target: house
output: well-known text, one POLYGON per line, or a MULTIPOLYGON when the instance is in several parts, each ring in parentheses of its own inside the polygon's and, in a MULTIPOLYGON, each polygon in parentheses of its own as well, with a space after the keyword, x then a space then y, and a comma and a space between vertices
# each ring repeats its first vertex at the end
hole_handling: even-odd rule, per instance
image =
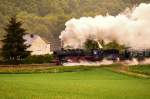
POLYGON ((40 36, 31 34, 27 34, 27 36, 26 34, 23 38, 27 41, 24 43, 31 46, 26 50, 31 51, 32 51, 31 54, 32 55, 39 55, 52 54, 52 52, 50 50, 50 43, 42 38, 40 36))

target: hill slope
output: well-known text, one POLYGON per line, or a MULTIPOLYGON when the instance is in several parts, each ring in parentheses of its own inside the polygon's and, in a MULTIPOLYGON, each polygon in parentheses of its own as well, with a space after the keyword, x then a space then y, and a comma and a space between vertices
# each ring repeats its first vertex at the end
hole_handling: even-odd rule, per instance
POLYGON ((120 12, 124 10, 127 7, 133 7, 131 6, 135 3, 146 2, 150 2, 149 0, 0 0, 0 38, 3 36, 4 32, 3 28, 7 23, 9 18, 12 16, 16 15, 18 18, 18 20, 20 20, 24 22, 24 26, 28 31, 29 33, 33 33, 40 34, 38 35, 45 37, 48 41, 52 40, 52 41, 58 38, 58 36, 60 33, 65 27, 64 23, 71 18, 74 17, 79 18, 77 17, 86 16, 94 16, 96 15, 109 13, 113 15, 115 15, 120 12))

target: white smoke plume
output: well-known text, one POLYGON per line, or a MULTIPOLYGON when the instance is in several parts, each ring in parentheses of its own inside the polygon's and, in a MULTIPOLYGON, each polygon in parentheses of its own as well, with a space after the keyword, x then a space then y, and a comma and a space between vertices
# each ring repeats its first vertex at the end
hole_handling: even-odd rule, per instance
POLYGON ((74 18, 66 22, 66 28, 65 30, 61 32, 60 38, 63 42, 64 44, 63 47, 70 46, 74 48, 82 48, 84 44, 87 39, 100 40, 104 40, 105 43, 107 43, 115 40, 117 42, 120 44, 136 49, 150 49, 150 4, 147 4, 143 3, 131 10, 128 9, 121 13, 116 16, 107 15, 105 16, 100 15, 93 17, 81 17, 80 19, 76 19, 74 18))
POLYGON ((76 62, 63 63, 63 66, 95 66, 106 65, 110 65, 114 63, 113 61, 104 59, 105 60, 103 60, 100 62, 95 62, 83 61, 77 62, 75 63, 76 62))
POLYGON ((118 63, 126 65, 137 65, 142 64, 140 65, 146 64, 150 64, 150 58, 147 58, 141 61, 139 61, 135 58, 134 58, 131 60, 119 61, 118 63))
POLYGON ((146 58, 145 60, 139 61, 137 59, 133 58, 132 60, 118 61, 114 62, 111 60, 103 59, 102 61, 96 62, 83 61, 75 62, 69 62, 63 63, 63 66, 94 66, 107 65, 116 64, 114 63, 119 64, 120 64, 132 66, 133 65, 137 65, 141 64, 142 65, 146 64, 150 64, 150 58, 146 58))

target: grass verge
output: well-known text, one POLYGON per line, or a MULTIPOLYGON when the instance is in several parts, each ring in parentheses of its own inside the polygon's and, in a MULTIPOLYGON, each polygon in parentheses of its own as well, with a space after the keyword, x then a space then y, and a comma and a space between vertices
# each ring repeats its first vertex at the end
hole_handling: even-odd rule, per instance
MULTIPOLYGON (((97 66, 55 66, 43 65, 39 64, 41 65, 17 65, 19 66, 15 65, 10 65, 0 66, 0 74, 20 74, 31 73, 29 74, 34 73, 55 73, 70 72, 74 72, 81 71, 90 70, 96 68, 106 67, 105 65, 97 66)), ((113 65, 109 65, 109 67, 113 67, 117 65, 114 64, 113 65)))
POLYGON ((149 75, 150 77, 150 65, 138 65, 134 66, 130 66, 129 68, 129 71, 142 74, 149 75))

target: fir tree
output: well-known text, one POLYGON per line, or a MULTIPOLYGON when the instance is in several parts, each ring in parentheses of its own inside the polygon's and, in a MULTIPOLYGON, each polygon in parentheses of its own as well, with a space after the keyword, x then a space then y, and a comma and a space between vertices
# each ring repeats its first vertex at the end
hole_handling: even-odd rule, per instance
POLYGON ((22 23, 21 22, 17 22, 16 19, 16 17, 12 17, 10 21, 9 22, 9 23, 5 29, 6 33, 7 33, 5 37, 4 35, 4 39, 2 41, 4 45, 3 46, 2 51, 2 55, 4 59, 4 61, 9 63, 12 64, 17 64, 21 63, 23 59, 24 59, 28 56, 30 55, 30 51, 25 50, 30 46, 27 46, 25 43, 24 45, 25 41, 23 38, 23 37, 26 33, 24 28, 20 27, 22 26, 22 23))

